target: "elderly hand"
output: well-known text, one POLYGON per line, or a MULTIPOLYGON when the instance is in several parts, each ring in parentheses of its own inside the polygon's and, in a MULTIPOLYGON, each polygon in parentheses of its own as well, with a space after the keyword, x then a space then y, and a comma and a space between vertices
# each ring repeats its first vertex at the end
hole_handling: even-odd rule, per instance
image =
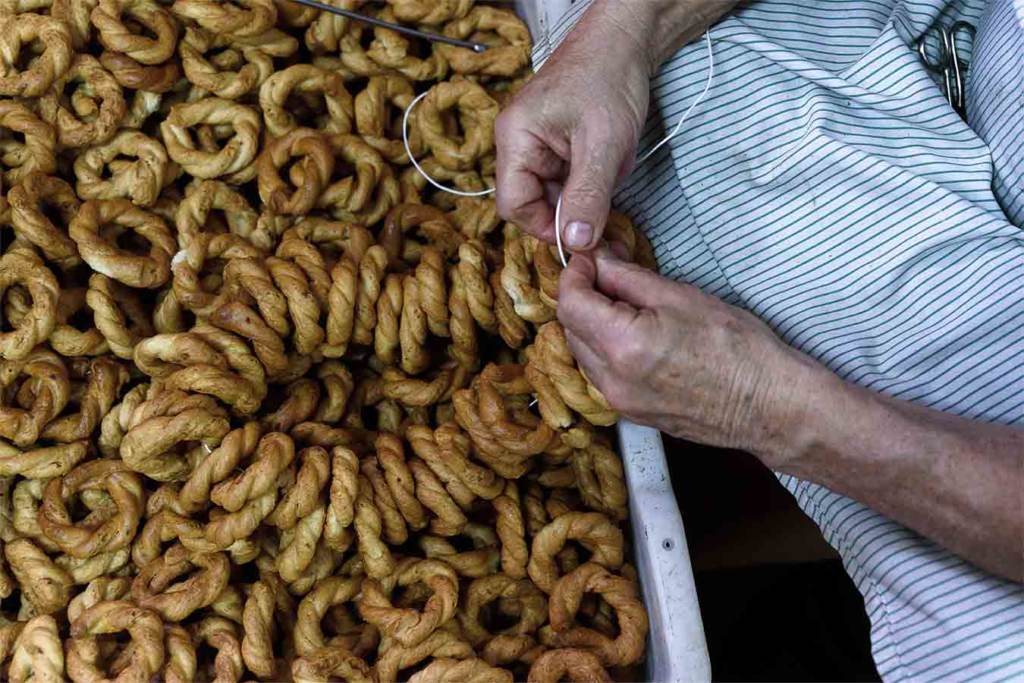
POLYGON ((756 317, 685 284, 675 282, 620 259, 603 247, 592 255, 575 255, 561 277, 558 312, 572 351, 590 379, 620 413, 636 421, 692 441, 749 450, 774 466, 788 449, 783 443, 808 400, 799 387, 822 368, 810 359, 786 346, 756 317))
POLYGON ((564 179, 562 213, 563 235, 569 248, 578 251, 594 247, 602 234, 615 184, 631 170, 638 138, 647 113, 651 62, 645 37, 637 24, 617 15, 630 13, 628 3, 597 2, 534 78, 526 85, 496 122, 497 169, 497 205, 500 215, 549 243, 554 240, 553 202, 564 179))

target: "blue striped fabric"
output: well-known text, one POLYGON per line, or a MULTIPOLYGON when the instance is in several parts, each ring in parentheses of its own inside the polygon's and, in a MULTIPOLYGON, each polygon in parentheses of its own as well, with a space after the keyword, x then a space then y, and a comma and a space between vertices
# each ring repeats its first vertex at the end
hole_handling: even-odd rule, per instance
MULTIPOLYGON (((1024 426, 1024 233, 1021 229, 1024 122, 1020 6, 1022 0, 995 0, 987 13, 984 0, 765 0, 745 6, 713 29, 716 75, 708 96, 679 135, 626 181, 615 200, 643 226, 653 242, 663 274, 693 283, 758 315, 789 343, 818 359, 845 379, 894 396, 970 418, 1024 426), (931 25, 961 20, 980 25, 970 85, 972 130, 952 111, 912 47, 931 25)), ((865 600, 877 668, 885 680, 1024 680, 1024 587, 989 576, 913 532, 858 503, 812 483, 782 475, 782 481, 836 549, 865 600)), ((652 115, 640 149, 658 141, 703 88, 707 64, 704 42, 695 42, 677 53, 660 71, 652 87, 652 115)), ((536 43, 535 62, 539 65, 570 29, 584 8, 580 1, 536 43)))

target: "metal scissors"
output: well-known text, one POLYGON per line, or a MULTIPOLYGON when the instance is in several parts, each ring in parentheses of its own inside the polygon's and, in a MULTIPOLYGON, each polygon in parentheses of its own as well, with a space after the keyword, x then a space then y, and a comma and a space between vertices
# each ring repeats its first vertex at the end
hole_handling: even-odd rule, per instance
POLYGON ((973 41, 976 27, 964 21, 957 21, 949 27, 939 26, 923 35, 917 42, 917 49, 920 59, 928 69, 940 75, 942 79, 942 88, 948 102, 961 117, 966 121, 965 93, 966 72, 970 64, 964 55, 964 40, 973 41), (930 49, 928 37, 932 32, 937 36, 937 54, 934 58, 930 49))

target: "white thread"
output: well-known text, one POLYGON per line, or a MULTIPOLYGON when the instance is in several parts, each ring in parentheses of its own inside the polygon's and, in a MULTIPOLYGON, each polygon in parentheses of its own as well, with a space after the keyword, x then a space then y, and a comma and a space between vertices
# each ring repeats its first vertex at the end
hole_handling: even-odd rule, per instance
MULTIPOLYGON (((709 27, 705 33, 708 57, 707 79, 703 90, 687 109, 670 132, 637 160, 636 165, 642 164, 680 132, 684 123, 696 107, 704 100, 710 89, 714 74, 714 59, 709 27)), ((411 150, 408 139, 408 119, 413 108, 430 91, 426 91, 415 98, 404 111, 402 129, 402 137, 405 150, 413 166, 426 181, 439 190, 460 196, 473 197, 485 196, 495 192, 494 188, 472 192, 462 191, 442 185, 426 173, 416 159, 411 150)), ((567 267, 567 261, 561 238, 561 212, 562 196, 560 192, 555 208, 554 227, 557 249, 563 267, 567 267)))
POLYGON ((637 165, 641 164, 649 158, 672 138, 679 133, 684 123, 692 112, 703 100, 709 91, 712 81, 714 73, 714 59, 709 27, 705 34, 708 56, 708 67, 706 83, 703 90, 681 117, 671 132, 637 160, 637 165))
POLYGON ((449 193, 461 196, 470 197, 479 197, 488 195, 495 192, 494 188, 478 191, 463 191, 442 185, 425 172, 416 159, 410 148, 408 137, 408 120, 412 110, 417 103, 430 92, 426 91, 415 98, 406 109, 403 116, 402 135, 404 148, 413 166, 425 180, 436 188, 449 193))

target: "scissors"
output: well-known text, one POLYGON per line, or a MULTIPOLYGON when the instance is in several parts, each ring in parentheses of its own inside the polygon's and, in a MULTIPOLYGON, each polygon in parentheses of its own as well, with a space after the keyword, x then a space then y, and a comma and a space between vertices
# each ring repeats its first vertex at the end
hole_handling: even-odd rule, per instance
POLYGON ((928 32, 917 41, 917 49, 920 59, 928 69, 940 75, 942 79, 943 92, 948 102, 966 122, 965 93, 965 78, 969 63, 962 53, 964 40, 973 41, 975 33, 975 27, 967 22, 957 21, 949 27, 939 26, 932 31, 938 35, 938 50, 937 57, 933 58, 929 50, 928 32))

